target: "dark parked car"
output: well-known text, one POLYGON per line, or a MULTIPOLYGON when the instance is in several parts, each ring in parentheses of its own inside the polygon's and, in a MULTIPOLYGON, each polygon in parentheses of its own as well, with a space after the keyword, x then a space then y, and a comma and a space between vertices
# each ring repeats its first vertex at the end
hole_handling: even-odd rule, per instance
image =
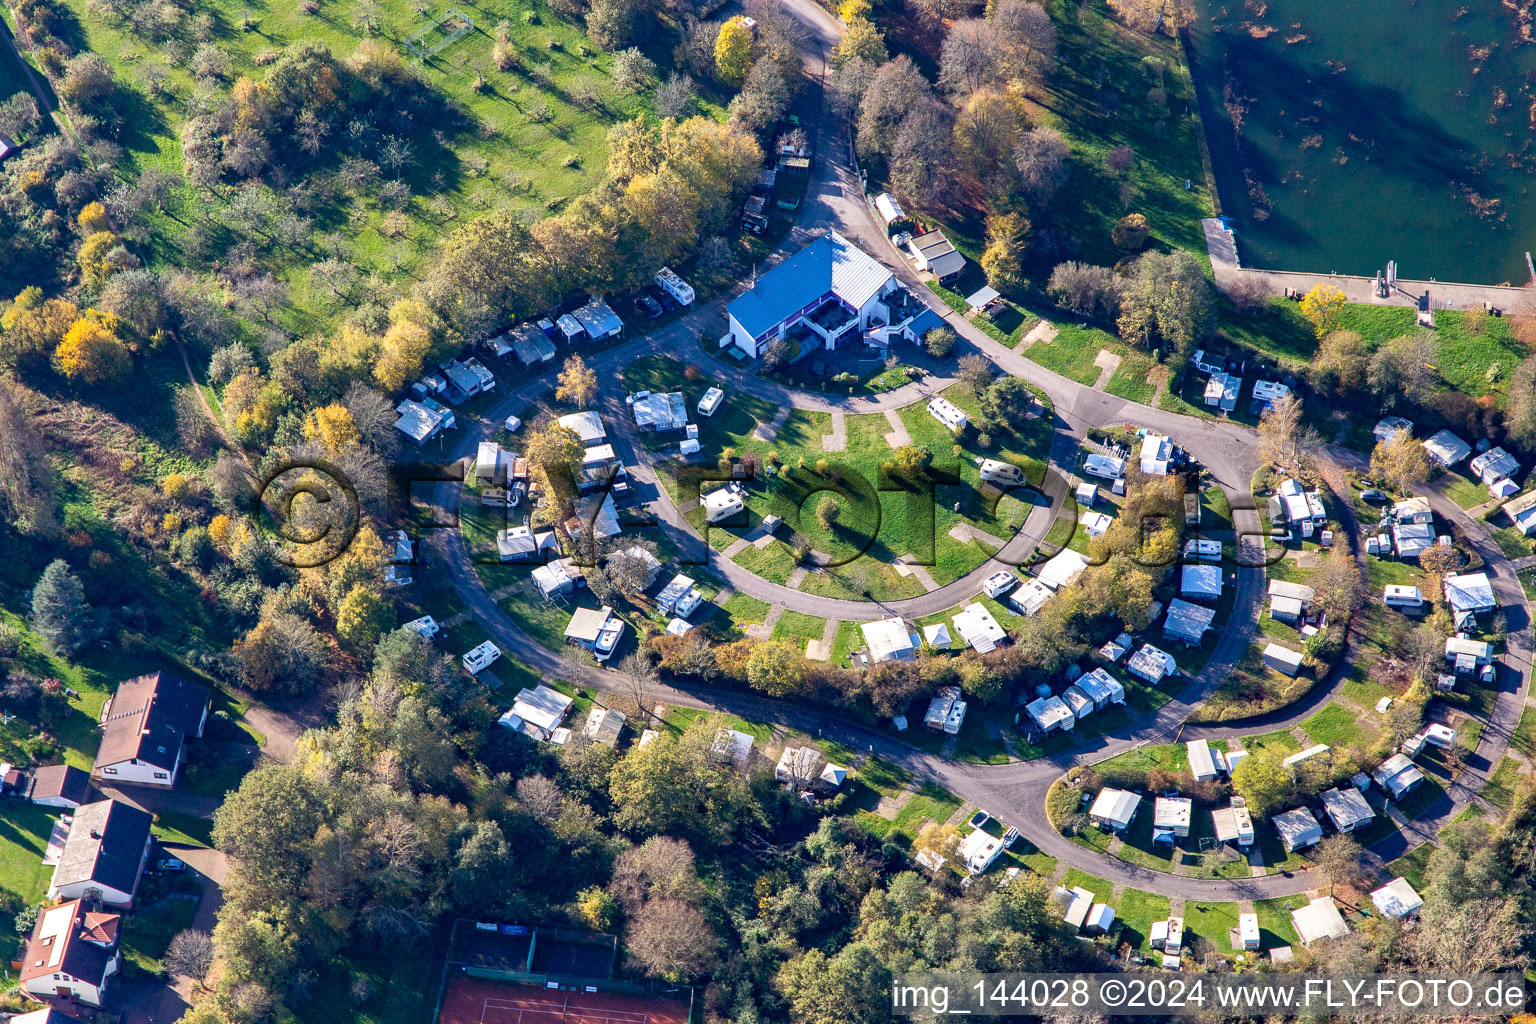
POLYGON ((661 305, 654 299, 648 295, 642 294, 635 301, 636 307, 653 319, 660 317, 663 312, 661 305))
POLYGON ((677 309, 679 304, 675 298, 667 292, 660 288, 653 287, 646 290, 646 294, 662 306, 663 310, 670 311, 677 309))
POLYGON ((1361 492, 1362 500, 1375 503, 1384 503, 1390 500, 1389 496, 1385 492, 1375 489, 1366 489, 1361 492))

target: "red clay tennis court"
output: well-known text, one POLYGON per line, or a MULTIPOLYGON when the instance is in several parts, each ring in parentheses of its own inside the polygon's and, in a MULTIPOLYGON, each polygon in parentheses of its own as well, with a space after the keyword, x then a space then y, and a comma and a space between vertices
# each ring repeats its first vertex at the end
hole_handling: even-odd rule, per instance
POLYGON ((687 1024, 689 1011, 684 1003, 663 998, 541 989, 533 986, 457 975, 447 980, 438 1024, 687 1024))

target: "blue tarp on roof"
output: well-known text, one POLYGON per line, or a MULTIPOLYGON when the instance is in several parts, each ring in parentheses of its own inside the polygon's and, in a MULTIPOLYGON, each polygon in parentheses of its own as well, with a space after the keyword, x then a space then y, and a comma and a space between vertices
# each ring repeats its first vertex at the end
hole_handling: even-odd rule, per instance
POLYGON ((760 337, 829 292, 856 309, 861 308, 892 277, 891 272, 872 257, 835 232, 829 232, 763 275, 752 288, 728 305, 727 312, 753 337, 760 337))

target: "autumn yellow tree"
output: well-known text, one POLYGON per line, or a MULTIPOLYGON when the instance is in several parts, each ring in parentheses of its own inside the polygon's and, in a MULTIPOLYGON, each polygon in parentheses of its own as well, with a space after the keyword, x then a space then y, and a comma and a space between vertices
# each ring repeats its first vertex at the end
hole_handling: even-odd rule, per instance
POLYGON ((995 288, 1004 288, 1016 283, 1022 275, 1022 261, 1031 228, 1030 222, 1022 213, 990 213, 986 222, 988 243, 980 258, 980 263, 987 276, 988 283, 995 288))
POLYGON ((1312 288, 1301 300, 1301 312, 1313 325, 1317 337, 1322 338, 1336 328, 1346 303, 1346 296, 1342 290, 1332 285, 1321 283, 1312 288))
POLYGON ((717 71, 722 81, 735 87, 741 86, 751 65, 751 55, 753 35, 741 16, 736 16, 723 23, 716 39, 715 52, 717 71))
POLYGON ((212 518, 208 526, 208 531, 210 539, 216 546, 222 549, 227 547, 231 542, 233 533, 232 520, 228 515, 221 513, 212 518))
POLYGON ((336 615, 337 637, 343 645, 354 652, 367 654, 384 631, 393 625, 394 612, 380 596, 365 585, 354 586, 342 601, 336 615))
POLYGON ((563 368, 559 374, 556 395, 557 400, 573 404, 579 409, 585 409, 597 394, 598 380, 595 371, 589 368, 579 355, 571 355, 565 362, 563 368))
POLYGON ((131 363, 128 349, 114 333, 95 319, 80 317, 69 329, 54 353, 53 362, 56 370, 74 383, 95 384, 117 380, 128 373, 131 363))
POLYGON ((553 423, 544 429, 536 431, 527 439, 524 453, 529 460, 531 471, 547 498, 547 502, 537 514, 542 522, 562 522, 572 514, 576 490, 574 474, 580 467, 585 448, 577 434, 568 428, 553 423))
POLYGON ((37 369, 49 359, 80 314, 74 303, 60 299, 44 299, 41 289, 34 285, 22 290, 0 316, 0 361, 30 369, 37 369))
POLYGON ((309 440, 316 441, 332 452, 342 452, 360 444, 360 435, 352 416, 347 407, 339 403, 332 404, 312 410, 306 418, 303 427, 304 436, 309 440))
POLYGON ((1370 467, 1373 476, 1387 481, 1397 492, 1405 494, 1411 493, 1413 486, 1426 480, 1430 470, 1429 460, 1422 444, 1414 439, 1408 430, 1397 430, 1392 436, 1376 445, 1372 453, 1370 467))
POLYGON ((82 243, 77 256, 77 262, 87 282, 94 286, 99 286, 115 271, 127 269, 133 265, 133 260, 122 247, 117 236, 110 231, 102 230, 92 234, 82 243))
POLYGON ((407 381, 419 375, 433 344, 432 315, 422 302, 402 299, 396 302, 390 312, 390 325, 379 344, 378 358, 373 370, 375 381, 387 392, 399 391, 407 381))
POLYGON ((93 201, 86 204, 77 216, 77 224, 84 233, 92 234, 111 230, 105 209, 100 202, 93 201))

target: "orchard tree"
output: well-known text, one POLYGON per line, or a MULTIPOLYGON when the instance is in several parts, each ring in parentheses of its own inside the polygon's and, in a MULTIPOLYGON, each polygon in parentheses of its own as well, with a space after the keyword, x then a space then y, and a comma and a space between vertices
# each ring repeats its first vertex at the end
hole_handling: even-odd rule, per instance
POLYGON ((131 367, 131 359, 128 349, 113 331, 95 318, 81 317, 72 325, 54 353, 53 362, 56 370, 74 383, 92 385, 117 381, 126 375, 131 367))
POLYGON ((1031 228, 1028 219, 1018 212, 1002 214, 989 214, 987 218, 987 245, 979 260, 988 282, 995 289, 1003 289, 1016 284, 1023 275, 1023 260, 1031 228))
POLYGON ((1138 251, 1145 245, 1150 233, 1150 226, 1145 216, 1138 213, 1132 213, 1120 219, 1112 230, 1112 242, 1118 248, 1128 252, 1138 251))
POLYGON ((931 329, 923 336, 923 347, 929 355, 935 358, 945 358, 952 354, 957 342, 957 337, 953 329, 946 326, 931 329))

